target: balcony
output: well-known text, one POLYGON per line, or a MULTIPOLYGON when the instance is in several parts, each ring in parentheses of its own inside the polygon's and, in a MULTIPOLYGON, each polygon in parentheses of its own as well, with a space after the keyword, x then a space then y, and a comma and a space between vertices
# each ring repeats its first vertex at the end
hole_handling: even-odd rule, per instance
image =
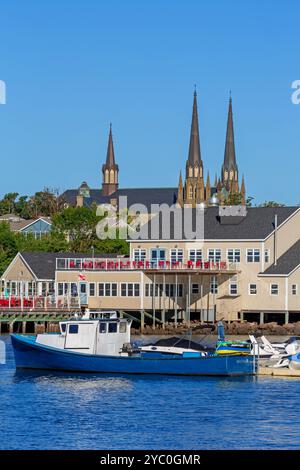
POLYGON ((37 311, 45 311, 76 310, 80 307, 81 303, 81 299, 79 295, 73 296, 53 296, 55 295, 47 296, 29 296, 31 297, 12 295, 2 295, 0 298, 0 313, 6 311, 13 311, 17 312, 22 311, 32 312, 37 311))
POLYGON ((73 258, 57 258, 56 263, 56 269, 59 271, 69 270, 74 271, 135 271, 139 270, 147 272, 182 272, 206 273, 217 272, 237 272, 237 263, 229 263, 226 261, 189 261, 185 262, 177 261, 160 260, 152 261, 146 260, 134 261, 123 259, 109 259, 73 258))

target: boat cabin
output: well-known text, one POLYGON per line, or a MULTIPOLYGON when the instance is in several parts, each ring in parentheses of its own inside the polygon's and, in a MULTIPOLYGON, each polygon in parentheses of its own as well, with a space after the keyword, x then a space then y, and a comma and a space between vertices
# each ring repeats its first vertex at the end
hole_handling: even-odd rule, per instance
POLYGON ((60 322, 60 334, 38 334, 35 342, 48 346, 71 351, 89 354, 106 355, 120 355, 124 345, 130 343, 130 336, 131 320, 120 318, 102 318, 95 320, 86 320, 68 321, 60 322))

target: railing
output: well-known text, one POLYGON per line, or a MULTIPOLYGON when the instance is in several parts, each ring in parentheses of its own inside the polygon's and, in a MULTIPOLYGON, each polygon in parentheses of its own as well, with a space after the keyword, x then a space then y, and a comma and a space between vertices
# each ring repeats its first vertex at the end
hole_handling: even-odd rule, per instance
POLYGON ((233 271, 237 269, 237 264, 224 261, 190 261, 185 262, 179 261, 157 260, 153 261, 145 260, 135 261, 115 259, 90 259, 88 258, 84 259, 58 258, 56 261, 56 270, 63 270, 86 271, 93 271, 140 270, 184 270, 209 271, 233 271))
POLYGON ((10 295, 8 296, 0 296, 0 311, 7 310, 26 310, 30 311, 35 310, 67 309, 75 309, 80 307, 80 296, 71 296, 67 295, 63 296, 37 296, 29 297, 10 295))

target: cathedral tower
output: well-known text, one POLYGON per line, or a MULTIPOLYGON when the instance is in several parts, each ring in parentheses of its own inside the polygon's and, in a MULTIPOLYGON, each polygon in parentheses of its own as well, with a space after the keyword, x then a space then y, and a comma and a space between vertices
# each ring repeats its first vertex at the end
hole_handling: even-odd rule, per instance
POLYGON ((205 187, 203 173, 203 163, 201 157, 199 130, 198 115, 197 102, 197 94, 195 90, 194 95, 192 117, 189 148, 188 158, 186 162, 186 171, 183 195, 181 187, 182 183, 181 178, 179 182, 178 193, 178 204, 182 206, 182 198, 183 200, 183 204, 189 206, 193 206, 205 201, 205 187))
POLYGON ((239 192, 238 175, 238 167, 236 161, 235 149, 234 136, 233 121, 232 104, 232 99, 230 95, 228 114, 225 146, 224 159, 221 172, 221 177, 222 185, 226 191, 236 194, 239 192))
POLYGON ((110 124, 110 129, 108 143, 107 151, 106 162, 102 167, 102 175, 103 173, 102 182, 102 195, 108 196, 115 192, 118 188, 118 176, 119 170, 118 166, 115 162, 114 149, 112 133, 112 127, 110 124))

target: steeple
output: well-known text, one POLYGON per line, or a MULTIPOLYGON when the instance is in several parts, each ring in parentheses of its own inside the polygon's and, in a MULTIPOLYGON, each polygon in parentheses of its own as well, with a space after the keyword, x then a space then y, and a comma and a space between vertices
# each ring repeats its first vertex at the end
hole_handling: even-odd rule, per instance
POLYGON ((190 139, 188 159, 188 163, 192 166, 199 165, 200 167, 201 161, 200 145, 199 130, 198 118, 197 99, 197 93, 195 89, 194 96, 193 104, 192 121, 191 126, 190 139))
POLYGON ((113 142, 112 127, 110 123, 110 128, 108 142, 106 159, 106 163, 102 167, 102 172, 103 176, 102 181, 102 193, 104 196, 108 196, 115 192, 118 188, 118 174, 119 170, 118 166, 115 162, 114 147, 113 142))
POLYGON ((183 184, 181 170, 180 173, 178 187, 177 202, 176 200, 178 206, 183 207, 183 184))
POLYGON ((236 162, 235 148, 234 137, 233 120, 232 105, 232 99, 230 94, 229 104, 227 124, 226 138, 225 147, 224 160, 222 168, 222 177, 223 181, 227 181, 228 179, 233 180, 231 179, 237 179, 237 175, 238 169, 236 162), (234 177, 236 172, 236 178, 234 177))
POLYGON ((115 165, 114 147, 113 143, 112 130, 112 125, 110 122, 110 127, 108 143, 106 161, 106 166, 111 167, 115 165))
POLYGON ((207 176, 205 192, 206 201, 209 202, 211 195, 211 189, 210 180, 209 171, 207 175, 207 176))
POLYGON ((244 174, 242 177, 242 181, 240 191, 242 201, 241 199, 242 206, 243 205, 247 204, 246 203, 246 190, 245 185, 244 174))

